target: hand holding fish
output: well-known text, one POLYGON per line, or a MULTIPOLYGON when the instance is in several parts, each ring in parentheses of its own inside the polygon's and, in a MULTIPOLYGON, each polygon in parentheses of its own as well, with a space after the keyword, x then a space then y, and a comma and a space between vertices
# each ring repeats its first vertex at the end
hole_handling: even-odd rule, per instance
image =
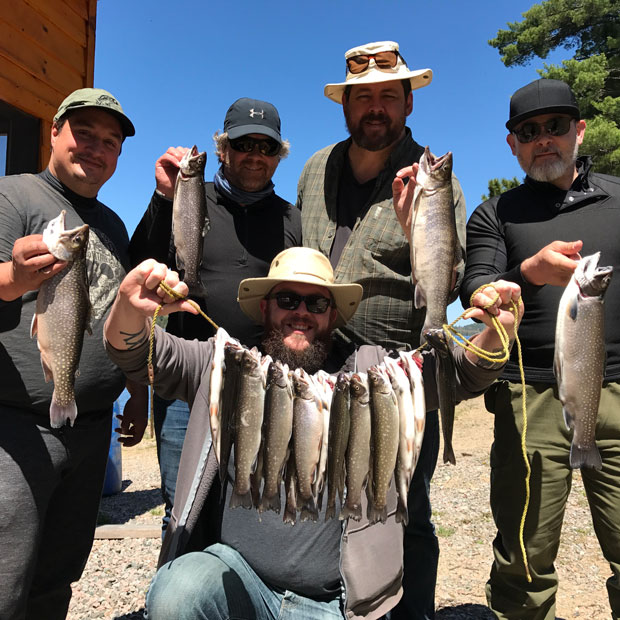
POLYGON ((541 286, 547 284, 557 286, 566 286, 577 266, 577 262, 581 258, 579 252, 583 245, 582 241, 578 240, 572 242, 554 241, 541 249, 533 256, 521 262, 521 274, 526 281, 537 286, 541 286))
POLYGON ((17 239, 14 243, 11 262, 3 263, 0 267, 0 298, 6 301, 11 301, 20 297, 28 291, 39 289, 42 283, 66 268, 67 262, 57 260, 50 252, 41 235, 30 235, 17 239))
POLYGON ((158 314, 165 315, 179 311, 187 311, 197 315, 196 309, 187 301, 175 299, 163 291, 158 285, 163 282, 176 292, 184 296, 188 294, 188 286, 180 280, 177 273, 161 263, 157 263, 154 259, 147 259, 128 273, 120 285, 119 290, 105 325, 104 332, 109 343, 119 350, 129 349, 148 337, 147 317, 152 317, 159 304, 164 304, 158 314))
POLYGON ((148 392, 147 387, 130 380, 127 380, 127 386, 130 396, 125 405, 122 414, 116 416, 120 422, 120 426, 114 429, 122 435, 118 441, 125 447, 130 447, 138 444, 142 439, 148 423, 148 392))
POLYGON ((410 166, 401 169, 397 172, 392 184, 393 200, 394 209, 398 220, 410 244, 411 242, 411 226, 413 214, 413 201, 416 184, 416 178, 419 167, 419 163, 415 163, 410 166), (405 186, 404 179, 409 179, 405 186))
POLYGON ((174 196, 174 191, 180 163, 183 157, 190 149, 186 147, 177 146, 179 147, 169 147, 165 153, 156 160, 155 169, 156 189, 167 198, 172 200, 174 196))

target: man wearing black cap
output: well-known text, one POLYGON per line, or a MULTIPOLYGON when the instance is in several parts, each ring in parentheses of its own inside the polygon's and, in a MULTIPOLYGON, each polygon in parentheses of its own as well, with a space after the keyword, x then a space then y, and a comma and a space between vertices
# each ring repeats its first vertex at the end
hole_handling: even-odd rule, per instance
MULTIPOLYGON (((73 92, 61 103, 51 128, 51 155, 48 168, 41 173, 10 176, 0 179, 0 262, 0 312, 3 326, 0 335, 0 543, 0 618, 65 619, 71 596, 71 583, 79 579, 92 545, 110 443, 113 404, 125 386, 125 376, 107 357, 102 346, 102 327, 119 285, 129 267, 128 234, 118 215, 96 199, 99 190, 114 172, 124 139, 136 131, 117 100, 106 90, 87 88, 73 92), (91 335, 85 335, 75 385, 75 398, 78 414, 72 425, 53 428, 49 416, 54 382, 46 382, 36 339, 31 339, 30 332, 39 288, 44 282, 67 269, 67 262, 55 259, 42 239, 42 231, 65 210, 67 230, 87 223, 90 228, 86 256, 89 285, 91 335)), ((146 389, 130 384, 132 397, 125 408, 121 427, 127 446, 139 442, 146 425, 146 389)))
MULTIPOLYGON (((571 484, 570 449, 572 433, 566 428, 553 371, 556 316, 560 298, 575 269, 580 254, 587 255, 601 251, 600 263, 620 270, 620 179, 592 172, 590 157, 576 157, 586 129, 573 93, 567 84, 557 80, 539 79, 516 91, 511 100, 507 142, 527 175, 522 185, 484 203, 474 211, 467 225, 467 266, 460 297, 465 305, 478 286, 492 279, 512 280, 521 286, 526 309, 520 329, 526 387, 527 422, 526 437, 529 462, 532 468, 530 505, 525 523, 524 540, 532 582, 528 584, 519 543, 519 527, 525 501, 525 467, 521 453, 522 417, 522 395, 518 362, 514 351, 501 380, 486 393, 486 406, 495 416, 495 439, 491 453, 491 503, 498 533, 493 545, 495 559, 487 586, 487 602, 498 618, 554 619, 558 579, 554 568, 564 512, 571 484)), ((620 281, 613 277, 605 298, 606 367, 596 430, 597 445, 602 458, 602 470, 583 466, 581 471, 597 537, 614 574, 606 583, 613 617, 620 618, 620 450, 620 383, 620 281)))
MULTIPOLYGON (((211 318, 248 347, 260 343, 261 330, 242 313, 237 303, 238 284, 244 278, 265 276, 274 256, 286 248, 301 245, 301 218, 298 210, 275 193, 272 178, 280 161, 288 155, 290 143, 282 138, 280 117, 276 108, 269 102, 241 97, 230 106, 225 117, 223 132, 214 134, 216 153, 221 164, 212 182, 205 183, 210 229, 205 238, 199 275, 207 296, 194 298, 211 318)), ((157 161, 155 167, 156 189, 146 212, 131 239, 130 250, 132 264, 137 264, 147 258, 154 258, 176 269, 176 261, 171 236, 174 189, 181 159, 189 149, 182 147, 170 147, 157 161)), ((162 526, 165 531, 173 503, 179 460, 189 417, 189 405, 182 401, 166 401, 155 396, 154 417, 163 494, 166 508, 162 526)), ((188 339, 206 340, 215 333, 210 325, 200 316, 177 314, 170 317, 167 329, 172 334, 188 339)))

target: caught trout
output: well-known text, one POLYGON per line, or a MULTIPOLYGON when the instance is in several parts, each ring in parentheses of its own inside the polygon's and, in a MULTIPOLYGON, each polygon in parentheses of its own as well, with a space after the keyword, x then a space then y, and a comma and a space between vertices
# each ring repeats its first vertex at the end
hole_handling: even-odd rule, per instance
POLYGON ((351 376, 350 383, 350 424, 349 437, 345 455, 346 471, 346 498, 340 514, 340 520, 350 517, 358 522, 362 517, 361 495, 369 479, 371 444, 371 420, 369 387, 366 373, 356 373, 351 376))
POLYGON ((399 428, 400 424, 398 406, 391 382, 384 367, 380 366, 375 366, 368 369, 368 378, 370 390, 372 434, 372 498, 368 510, 368 518, 370 523, 380 522, 385 523, 387 519, 387 495, 395 468, 399 445, 399 428))
POLYGON ((420 455, 424 436, 426 415, 426 407, 424 389, 421 367, 422 364, 419 353, 403 351, 399 354, 403 368, 406 372, 410 383, 414 413, 415 428, 414 443, 414 451, 412 467, 412 477, 420 455))
POLYGON ((279 514, 281 507, 281 501, 280 490, 286 464, 290 451, 289 445, 292 433, 293 415, 293 389, 287 365, 277 361, 272 361, 268 369, 263 429, 264 435, 262 452, 264 486, 258 511, 273 510, 279 514))
POLYGON ((452 185, 452 153, 449 152, 438 158, 432 155, 427 145, 419 163, 414 198, 411 234, 412 243, 410 253, 413 281, 415 285, 414 303, 416 308, 426 307, 426 316, 421 335, 421 342, 426 341, 426 332, 431 329, 441 328, 447 321, 446 310, 456 278, 456 269, 461 260, 461 246, 457 235, 452 185))
POLYGON ((570 453, 570 468, 588 467, 602 469, 602 460, 595 442, 595 432, 605 365, 605 347, 603 299, 612 277, 613 267, 598 267, 599 253, 581 258, 561 298, 557 317, 554 362, 554 371, 558 385, 559 398, 562 404, 565 423, 573 432, 570 453))
POLYGON ((180 163, 174 191, 172 226, 173 240, 176 252, 176 260, 177 268, 183 271, 183 279, 188 286, 191 294, 198 295, 204 295, 204 289, 200 279, 200 269, 203 253, 203 245, 204 237, 209 229, 209 223, 206 204, 206 197, 204 185, 204 173, 206 162, 206 152, 198 152, 198 148, 194 145, 183 157, 180 163))
POLYGON ((235 431, 235 449, 234 454, 235 478, 232 495, 230 501, 230 508, 241 506, 248 509, 253 507, 253 501, 250 477, 256 472, 257 459, 261 441, 261 429, 263 420, 267 365, 271 360, 268 355, 262 358, 257 350, 244 350, 241 363, 238 392, 235 431))
POLYGON ((31 327, 31 337, 36 336, 46 383, 53 380, 54 388, 50 408, 50 420, 52 428, 61 428, 67 421, 72 426, 78 412, 75 400, 74 386, 83 344, 84 330, 92 334, 90 327, 90 307, 86 260, 86 251, 89 235, 89 228, 86 224, 70 230, 65 230, 66 211, 62 210, 58 217, 50 221, 43 233, 43 240, 52 255, 68 264, 66 268, 41 284, 36 303, 36 308, 31 327))

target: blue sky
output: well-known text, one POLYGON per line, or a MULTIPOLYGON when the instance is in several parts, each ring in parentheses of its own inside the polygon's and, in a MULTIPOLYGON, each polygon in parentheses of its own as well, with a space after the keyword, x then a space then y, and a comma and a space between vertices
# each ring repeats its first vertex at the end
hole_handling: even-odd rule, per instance
MULTIPOLYGON (((154 189, 154 162, 170 146, 195 144, 208 154, 206 180, 211 180, 218 166, 213 150, 212 133, 221 129, 228 105, 243 95, 272 102, 280 112, 283 136, 291 141, 291 155, 281 163, 274 177, 277 193, 294 204, 298 177, 306 160, 318 149, 347 137, 341 106, 323 96, 324 84, 345 80, 344 52, 350 48, 371 41, 396 40, 410 68, 432 68, 434 75, 432 85, 414 92, 414 108, 407 122, 416 140, 438 154, 451 150, 454 155, 454 169, 465 192, 468 216, 478 204, 490 178, 523 176, 505 141, 509 96, 518 88, 538 77, 535 70, 543 66, 540 60, 527 67, 505 68, 497 51, 486 42, 509 22, 519 21, 533 1, 478 0, 474 2, 439 0, 432 2, 318 0, 314 2, 259 0, 228 2, 140 0, 98 0, 95 71, 95 86, 112 91, 136 126, 136 136, 126 140, 115 176, 102 188, 99 197, 122 217, 131 235, 143 213, 154 189)), ((460 305, 452 305, 451 320, 460 314, 460 305)), ((553 61, 572 55, 564 50, 553 61)))

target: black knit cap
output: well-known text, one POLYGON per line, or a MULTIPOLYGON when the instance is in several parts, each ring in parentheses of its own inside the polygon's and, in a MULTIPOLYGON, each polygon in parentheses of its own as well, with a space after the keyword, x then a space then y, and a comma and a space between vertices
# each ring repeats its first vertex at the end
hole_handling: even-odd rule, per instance
POLYGON ((576 99, 569 85, 562 81, 553 79, 539 79, 517 90, 512 96, 510 102, 510 117, 506 124, 506 128, 511 131, 520 123, 528 118, 538 115, 556 112, 567 114, 577 119, 581 116, 576 99))

